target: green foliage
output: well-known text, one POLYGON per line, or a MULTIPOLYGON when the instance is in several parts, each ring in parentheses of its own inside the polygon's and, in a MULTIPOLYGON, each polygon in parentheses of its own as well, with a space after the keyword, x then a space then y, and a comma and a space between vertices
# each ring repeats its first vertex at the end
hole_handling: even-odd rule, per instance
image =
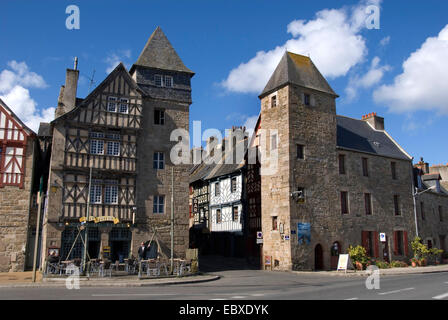
POLYGON ((419 237, 415 237, 413 241, 411 243, 411 247, 414 253, 414 257, 418 260, 425 259, 430 253, 430 251, 424 243, 423 245, 421 238, 419 237))
POLYGON ((376 261, 376 266, 381 269, 386 269, 391 267, 387 262, 383 261, 376 261))
POLYGON ((404 263, 406 262, 400 261, 393 261, 390 263, 390 267, 395 268, 401 268, 408 267, 408 264, 404 263))
POLYGON ((368 263, 369 259, 368 255, 367 257, 366 249, 362 246, 359 245, 355 247, 351 246, 349 246, 348 251, 350 257, 353 262, 358 262, 362 264, 364 266, 368 263))

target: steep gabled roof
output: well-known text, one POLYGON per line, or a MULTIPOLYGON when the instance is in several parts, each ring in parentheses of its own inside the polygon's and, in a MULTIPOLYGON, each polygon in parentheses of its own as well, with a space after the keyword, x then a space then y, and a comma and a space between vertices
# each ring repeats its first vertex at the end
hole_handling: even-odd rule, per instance
POLYGON ((17 124, 18 126, 22 127, 25 132, 29 135, 35 135, 35 132, 27 126, 25 124, 9 107, 4 101, 0 99, 0 106, 4 108, 9 115, 10 115, 17 124))
POLYGON ((337 147, 363 152, 375 154, 382 156, 399 159, 408 160, 412 158, 405 153, 387 133, 388 132, 373 129, 366 121, 354 119, 338 115, 336 116, 337 124, 337 147))
POLYGON ((334 96, 338 96, 333 90, 325 79, 313 63, 309 57, 292 53, 287 51, 283 56, 280 61, 271 77, 260 96, 260 98, 287 84, 293 84, 327 93, 334 96))
POLYGON ((51 123, 53 123, 66 118, 76 113, 79 107, 86 105, 100 93, 109 83, 112 80, 120 73, 124 74, 124 79, 129 85, 133 89, 144 95, 144 93, 142 90, 132 78, 126 68, 121 61, 117 66, 89 95, 84 99, 76 98, 76 106, 70 111, 53 120, 51 123))
MULTIPOLYGON (((166 70, 179 71, 193 74, 195 73, 186 67, 169 41, 159 26, 157 27, 148 40, 137 61, 134 65, 146 67, 166 70)), ((133 66, 130 71, 134 68, 133 66)))

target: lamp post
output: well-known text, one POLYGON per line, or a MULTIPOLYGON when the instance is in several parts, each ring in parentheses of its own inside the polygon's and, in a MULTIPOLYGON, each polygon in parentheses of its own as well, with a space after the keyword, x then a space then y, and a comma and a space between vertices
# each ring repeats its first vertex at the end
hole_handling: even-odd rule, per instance
POLYGON ((418 193, 418 188, 415 188, 413 195, 414 210, 414 214, 416 231, 416 236, 419 237, 418 226, 417 210, 416 205, 416 200, 417 196, 418 196, 426 192, 435 188, 437 186, 433 186, 423 191, 419 192, 418 193))

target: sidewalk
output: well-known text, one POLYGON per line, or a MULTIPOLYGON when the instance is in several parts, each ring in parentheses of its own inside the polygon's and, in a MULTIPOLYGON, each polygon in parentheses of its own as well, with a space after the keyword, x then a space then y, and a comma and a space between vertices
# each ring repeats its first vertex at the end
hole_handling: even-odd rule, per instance
MULTIPOLYGON (((180 284, 197 283, 217 280, 221 277, 215 275, 201 274, 203 275, 198 275, 179 277, 156 278, 150 279, 139 279, 135 276, 92 278, 80 277, 79 282, 81 287, 139 287, 155 285, 167 285, 180 284)), ((42 278, 41 274, 37 273, 37 279, 36 283, 32 283, 32 272, 17 272, 15 273, 0 273, 0 288, 37 287, 66 287, 66 278, 42 278)))
MULTIPOLYGON (((392 275, 418 274, 433 273, 448 272, 448 264, 444 265, 420 267, 394 268, 384 269, 380 269, 380 275, 385 275, 383 276, 392 275)), ((368 276, 371 274, 365 270, 361 271, 347 270, 347 272, 341 271, 320 271, 316 272, 312 271, 292 271, 293 273, 300 274, 312 274, 316 275, 337 276, 344 276, 348 277, 359 276, 368 276)))

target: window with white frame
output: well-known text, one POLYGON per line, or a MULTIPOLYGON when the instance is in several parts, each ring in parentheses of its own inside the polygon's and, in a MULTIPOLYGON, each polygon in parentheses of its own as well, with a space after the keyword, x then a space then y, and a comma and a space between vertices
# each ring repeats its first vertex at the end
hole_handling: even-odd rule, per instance
POLYGON ((120 155, 120 142, 118 141, 108 141, 107 144, 107 155, 118 156, 120 155))
POLYGON ((120 103, 119 112, 122 113, 126 113, 127 115, 128 111, 128 108, 129 100, 126 98, 122 98, 120 99, 120 103))
POLYGON ((162 214, 164 213, 164 210, 165 196, 161 195, 156 195, 154 196, 153 209, 153 213, 162 214))
POLYGON ((117 204, 118 202, 118 181, 116 180, 105 180, 105 186, 104 190, 105 202, 107 204, 117 204))
POLYGON ((90 153, 93 154, 100 154, 100 155, 104 154, 104 141, 102 140, 91 140, 90 143, 90 153))
POLYGON ((155 85, 161 87, 162 85, 162 75, 160 75, 156 74, 154 77, 154 79, 155 85))
POLYGON ((100 180, 92 180, 92 184, 90 188, 90 202, 96 204, 101 204, 102 202, 102 184, 101 186, 102 181, 100 180))
POLYGON ((164 86, 167 87, 173 87, 173 77, 171 76, 165 76, 164 79, 164 86))
POLYGON ((218 182, 216 183, 215 184, 215 196, 220 196, 220 183, 218 182))
POLYGON ((153 158, 153 168, 156 169, 164 169, 164 153, 162 152, 155 152, 153 158))
POLYGON ((116 101, 118 100, 117 97, 109 96, 108 99, 107 111, 112 112, 116 112, 117 107, 117 103, 116 101))

